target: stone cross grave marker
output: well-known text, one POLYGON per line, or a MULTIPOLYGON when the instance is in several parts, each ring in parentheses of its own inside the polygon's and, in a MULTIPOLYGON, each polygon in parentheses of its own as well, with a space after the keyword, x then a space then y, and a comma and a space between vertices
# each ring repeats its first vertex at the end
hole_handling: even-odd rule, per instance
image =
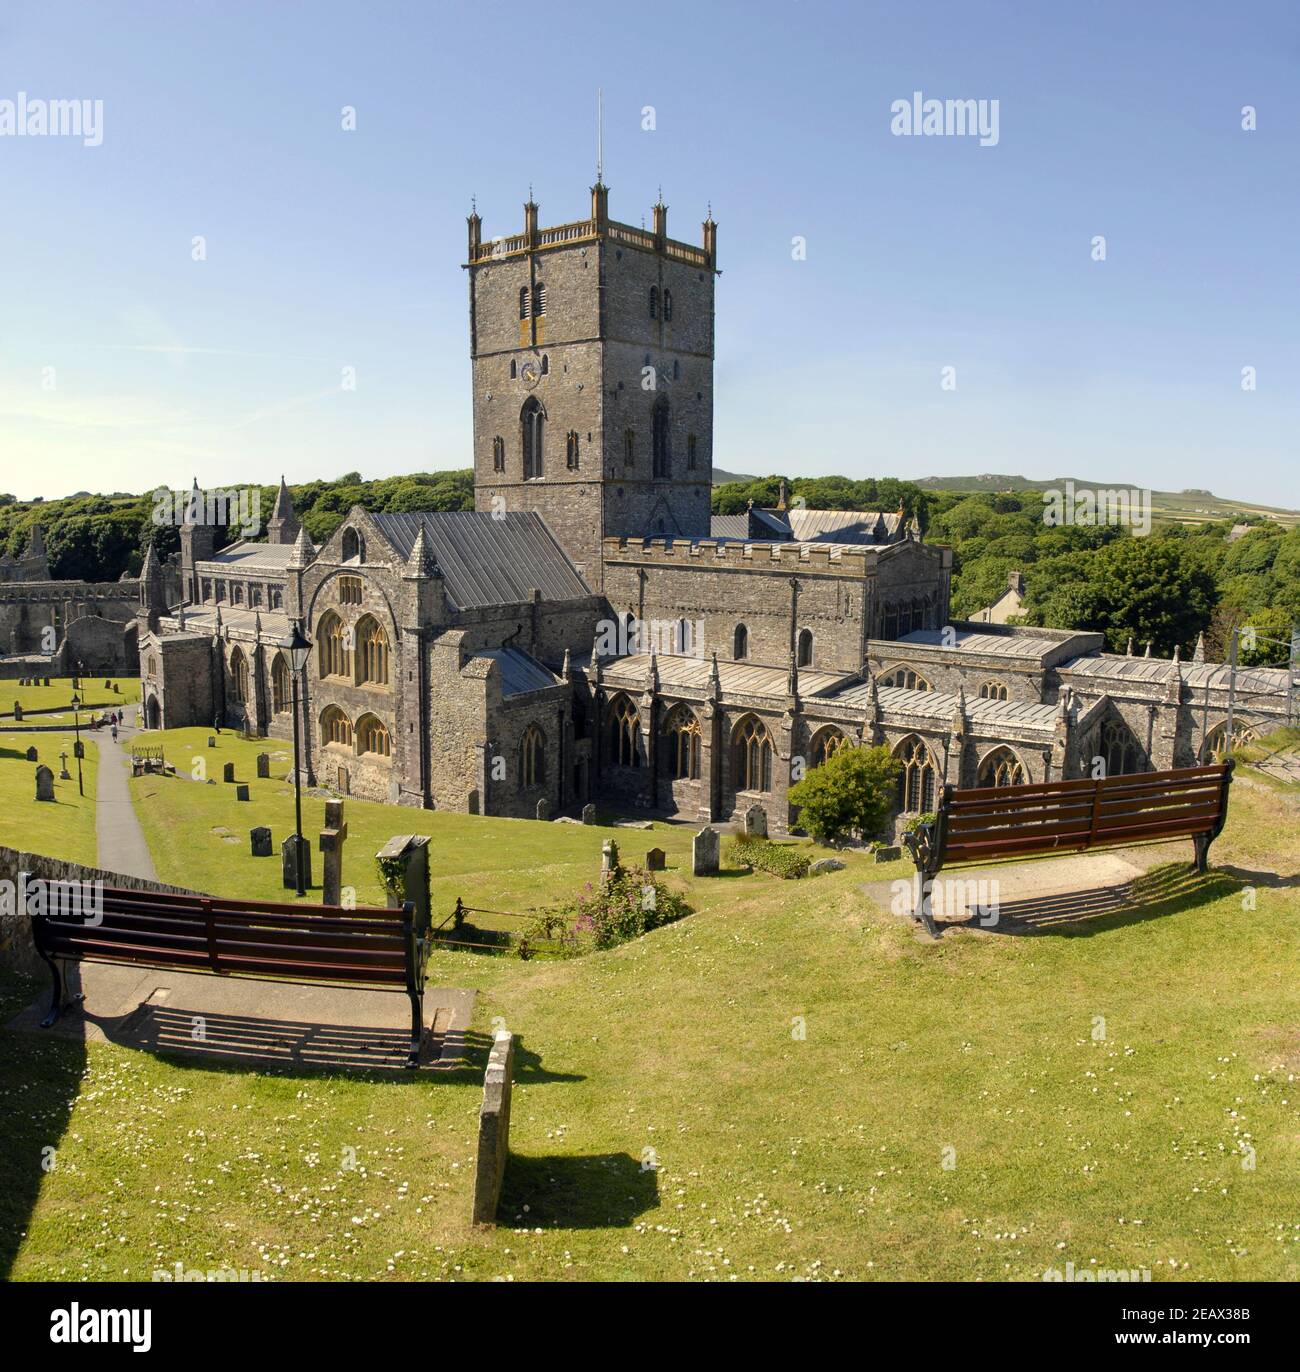
POLYGON ((339 905, 341 901, 343 850, 348 831, 344 816, 344 805, 342 800, 326 800, 325 805, 325 828, 320 832, 319 841, 323 867, 322 885, 323 889, 322 903, 326 905, 339 905))

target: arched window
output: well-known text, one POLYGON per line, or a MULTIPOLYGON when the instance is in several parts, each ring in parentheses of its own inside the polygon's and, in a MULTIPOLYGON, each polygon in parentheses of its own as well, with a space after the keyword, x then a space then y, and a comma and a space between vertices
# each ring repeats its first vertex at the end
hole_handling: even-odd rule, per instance
POLYGON ((665 321, 671 321, 673 313, 673 299, 671 290, 665 289, 663 293, 663 317, 665 321))
POLYGON ((349 527, 343 530, 341 538, 341 557, 344 562, 364 562, 365 554, 365 548, 364 541, 355 528, 349 527))
POLYGON ((519 320, 525 320, 528 318, 529 308, 529 289, 526 285, 520 287, 519 296, 519 320))
POLYGON ((640 721, 637 709, 627 696, 619 696, 610 714, 609 735, 609 759, 611 765, 623 767, 639 767, 641 763, 639 740, 640 721))
POLYGON ((1024 768, 1014 751, 1004 745, 993 749, 984 759, 980 765, 977 776, 977 786, 983 787, 1025 786, 1027 779, 1024 768))
POLYGON ((523 475, 525 480, 543 477, 544 470, 544 431, 545 417, 540 403, 536 397, 530 397, 521 408, 521 441, 523 460, 523 475))
POLYGON ((242 704, 247 703, 249 696, 249 682, 248 663, 241 649, 237 647, 232 652, 230 663, 230 669, 233 695, 236 702, 242 704))
POLYGON ((766 727, 752 714, 741 721, 733 737, 733 749, 736 789, 741 791, 768 792, 771 788, 773 746, 766 727))
POLYGON ((697 440, 695 434, 689 434, 687 438, 687 466, 689 470, 695 470, 697 465, 697 440))
POLYGON ((798 634, 797 651, 797 664, 801 667, 811 667, 813 660, 813 635, 811 630, 805 628, 798 634))
POLYGON ((156 658, 151 654, 147 660, 147 674, 150 676, 156 676, 157 670, 156 658))
POLYGON ((504 439, 500 436, 495 436, 493 442, 493 471, 502 474, 505 470, 505 450, 504 439))
POLYGON ((733 636, 733 659, 738 661, 746 659, 748 651, 748 633, 747 628, 743 623, 736 625, 733 636))
POLYGON ((635 450, 635 442, 634 431, 630 428, 625 430, 624 437, 624 458, 626 467, 630 467, 634 465, 635 450))
POLYGON ((695 625, 688 619, 684 617, 673 623, 671 650, 673 654, 688 656, 696 653, 699 646, 696 642, 695 625))
POLYGON ((273 708, 274 713, 282 714, 290 712, 292 695, 289 667, 282 653, 277 655, 273 660, 271 673, 273 708))
POLYGON ((540 369, 540 374, 544 376, 549 374, 549 356, 543 353, 540 369))
POLYGON ((526 730, 521 741, 520 762, 520 786, 525 789, 542 785, 545 781, 545 740, 542 731, 534 724, 530 724, 526 730))
POLYGON ((932 755, 922 740, 913 735, 901 743, 893 755, 902 765, 898 786, 898 809, 904 813, 913 814, 930 812, 934 809, 937 774, 932 755))
POLYGON ((1132 774, 1146 770, 1145 758, 1141 746, 1125 722, 1112 715, 1104 722, 1101 732, 1101 753, 1107 777, 1132 774))
POLYGON ((1004 701, 1008 699, 1008 689, 1005 683, 992 679, 981 683, 978 692, 979 697, 983 699, 1000 700, 1004 701))
MULTIPOLYGON (((1227 745, 1227 721, 1222 721, 1209 731, 1201 748, 1200 762, 1207 765, 1224 761, 1230 751, 1227 745)), ((1257 740, 1258 734, 1254 727, 1234 722, 1232 749, 1257 740)))
POLYGON ((665 479, 671 476, 671 419, 669 403, 666 396, 660 396, 653 406, 652 423, 653 476, 657 479, 665 479))
POLYGON ((337 706, 331 705, 326 707, 321 716, 321 736, 323 745, 334 745, 351 749, 353 745, 353 729, 349 717, 337 706))
POLYGON ((579 466, 580 441, 578 431, 570 430, 567 436, 566 445, 566 465, 569 470, 577 470, 579 466))
POLYGON ((542 317, 546 311, 546 285, 540 281, 533 286, 532 301, 532 312, 534 317, 542 317))
POLYGON ((828 726, 820 730, 814 737, 811 744, 809 763, 812 768, 819 767, 841 748, 848 746, 849 741, 846 735, 833 727, 828 726))
POLYGON ((323 616, 318 626, 318 657, 320 676, 352 678, 352 631, 347 628, 337 614, 331 611, 323 616))
POLYGON ((390 648, 388 636, 382 626, 372 617, 367 616, 360 621, 355 632, 355 639, 358 649, 358 684, 388 685, 390 678, 390 648))
POLYGON ((371 754, 387 757, 391 755, 391 743, 389 731, 383 722, 373 714, 365 714, 357 722, 356 728, 357 754, 371 754))
POLYGON ((658 314, 659 296, 659 289, 656 285, 652 285, 649 290, 649 314, 652 319, 657 318, 658 314))
POLYGON ((934 688, 929 681, 910 667, 902 666, 893 669, 877 680, 880 687, 893 687, 921 691, 930 691, 934 688))
POLYGON ((665 730, 669 745, 668 749, 670 773, 674 779, 689 780, 699 780, 700 771, 701 730, 695 715, 686 706, 679 706, 670 714, 665 730))

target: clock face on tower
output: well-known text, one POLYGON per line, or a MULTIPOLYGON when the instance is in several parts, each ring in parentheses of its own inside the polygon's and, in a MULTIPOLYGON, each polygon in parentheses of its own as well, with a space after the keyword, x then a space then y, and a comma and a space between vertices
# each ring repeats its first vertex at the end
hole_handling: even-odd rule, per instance
POLYGON ((536 386, 540 378, 540 369, 538 364, 533 358, 522 363, 519 370, 519 376, 525 387, 531 390, 536 386))

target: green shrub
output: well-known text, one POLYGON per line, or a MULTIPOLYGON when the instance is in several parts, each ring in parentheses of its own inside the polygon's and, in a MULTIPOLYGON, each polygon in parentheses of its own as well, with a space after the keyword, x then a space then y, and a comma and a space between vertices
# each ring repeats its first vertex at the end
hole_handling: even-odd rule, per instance
POLYGON ((798 823, 821 843, 835 843, 855 831, 867 838, 878 831, 894 808, 900 766, 884 746, 839 747, 825 762, 810 771, 790 790, 789 799, 799 810, 798 823))
POLYGON ((810 855, 793 846, 777 844, 756 836, 737 836, 727 846, 727 857, 730 865, 747 866, 786 879, 796 879, 806 876, 811 863, 810 855))
POLYGON ((541 938, 558 938, 567 942, 574 953, 590 948, 603 949, 615 946, 690 914, 692 910, 683 897, 641 868, 619 868, 604 885, 588 884, 583 893, 571 901, 543 910, 525 932, 520 943, 541 938))

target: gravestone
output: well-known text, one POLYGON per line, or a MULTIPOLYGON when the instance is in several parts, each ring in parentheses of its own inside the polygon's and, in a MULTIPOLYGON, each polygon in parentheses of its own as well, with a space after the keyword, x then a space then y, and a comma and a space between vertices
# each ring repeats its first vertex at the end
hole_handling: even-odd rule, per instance
POLYGON ((30 762, 34 762, 38 761, 38 751, 33 745, 26 750, 26 760, 30 762))
POLYGON ((47 676, 44 680, 43 684, 48 688, 51 684, 51 678, 47 676))
POLYGON ((646 871, 665 871, 666 855, 663 849, 654 848, 647 851, 646 856, 646 871))
POLYGON ((210 735, 207 741, 207 745, 210 749, 216 747, 216 738, 210 735))
MULTIPOLYGON (((296 855, 299 843, 298 836, 294 833, 284 840, 281 846, 282 864, 282 884, 287 889, 296 889, 297 883, 296 855)), ((302 853, 304 888, 311 887, 311 850, 308 841, 304 838, 301 843, 302 853)))
POLYGON ((616 841, 606 839, 602 845, 601 880, 602 884, 606 883, 619 869, 619 856, 616 841))
POLYGON ((394 835, 376 855, 386 873, 391 863, 400 868, 399 890, 394 890, 385 875, 386 904, 390 908, 400 908, 404 900, 408 900, 414 905, 414 918, 417 931, 428 930, 430 922, 428 851, 429 838, 425 835, 394 835))
POLYGON ((112 682, 108 679, 104 679, 104 690, 112 690, 113 686, 112 682))
POLYGON ((67 752, 63 750, 60 754, 61 767, 60 780, 71 780, 71 776, 67 766, 67 752))
POLYGON ((269 779, 270 775, 270 758, 268 754, 263 753, 256 756, 256 774, 259 779, 269 779))
POLYGON ((898 846, 883 846, 875 849, 873 854, 875 862, 879 863, 899 860, 902 856, 902 849, 898 846))
POLYGON ((51 802, 55 801, 54 786, 54 777, 50 768, 42 764, 37 769, 35 775, 36 788, 35 795, 35 800, 51 802))
POLYGON ((478 815, 480 811, 479 798, 479 793, 477 789, 472 789, 467 793, 466 812, 472 815, 478 815))
POLYGON ((84 759, 85 755, 85 744, 80 740, 74 741, 74 757, 78 759, 84 759))
POLYGON ((228 783, 233 783, 235 780, 235 764, 232 762, 228 762, 223 765, 223 780, 228 783))
POLYGON ((272 833, 269 827, 259 826, 250 829, 251 856, 256 857, 270 857, 272 853, 272 833))
POLYGON ((709 876, 718 874, 720 867, 720 832, 707 826, 694 836, 692 847, 692 870, 694 876, 709 876))
POLYGON ((23 711, 21 703, 15 700, 14 705, 13 716, 16 721, 21 721, 23 718, 23 711))
POLYGON ((515 1052, 515 1037, 505 1029, 496 1031, 484 1078, 484 1095, 480 1111, 472 1215, 473 1223, 490 1225, 495 1223, 509 1151, 509 1132, 512 1082, 515 1052))
POLYGON ((809 866, 809 873, 814 876, 845 869, 846 864, 839 859, 831 857, 816 860, 809 866))
POLYGON ((593 803, 587 803, 582 807, 581 816, 582 823, 585 825, 594 825, 596 822, 596 809, 593 803))
POLYGON ((754 804, 745 811, 744 820, 744 832, 747 837, 768 837, 768 820, 766 810, 760 805, 754 804))
POLYGON ((249 784, 236 784, 236 800, 240 802, 246 802, 250 800, 249 784))
POLYGON ((550 801, 544 797, 538 800, 536 807, 536 819, 543 821, 550 820, 550 801))
POLYGON ((348 831, 344 816, 344 801, 331 799, 325 802, 325 828, 319 833, 319 845, 322 856, 323 873, 322 880, 322 904, 338 906, 341 902, 343 848, 348 831))

